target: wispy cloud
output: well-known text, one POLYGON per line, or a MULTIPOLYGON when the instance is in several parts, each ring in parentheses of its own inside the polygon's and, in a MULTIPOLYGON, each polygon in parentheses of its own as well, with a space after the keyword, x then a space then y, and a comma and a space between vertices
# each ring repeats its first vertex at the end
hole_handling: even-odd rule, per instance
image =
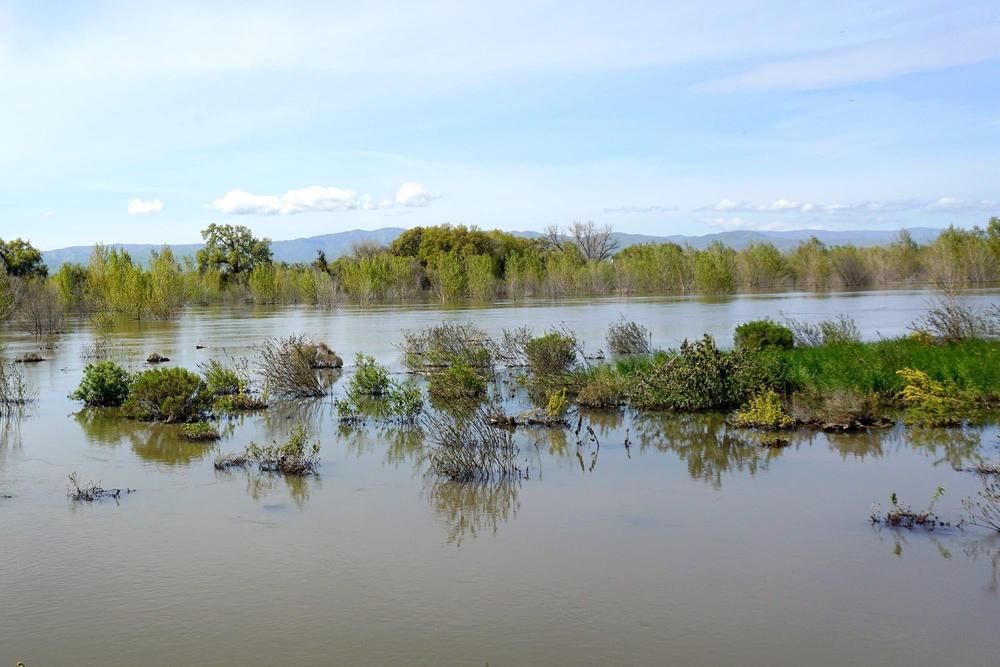
POLYGON ((697 212, 711 211, 737 213, 825 214, 830 215, 867 214, 877 214, 919 211, 934 213, 977 212, 988 213, 1000 210, 1000 203, 990 200, 968 200, 950 197, 943 197, 936 200, 906 199, 879 201, 874 200, 846 203, 803 202, 782 198, 766 204, 754 204, 746 202, 724 199, 713 205, 702 206, 693 210, 697 212))
POLYGON ((420 207, 428 205, 433 200, 440 198, 440 194, 427 190, 422 184, 410 182, 402 185, 397 192, 395 196, 395 202, 401 206, 416 207, 420 207))
POLYGON ((311 186, 290 190, 282 195, 258 195, 239 189, 231 190, 221 197, 214 200, 207 208, 231 215, 291 215, 312 212, 337 212, 357 210, 371 211, 391 208, 395 206, 421 207, 442 196, 417 183, 405 183, 398 189, 394 200, 384 199, 378 200, 367 194, 359 195, 356 191, 332 186, 311 186))
POLYGON ((607 207, 603 209, 604 213, 614 214, 618 213, 629 214, 639 214, 662 213, 675 212, 680 210, 679 207, 673 206, 656 205, 634 206, 607 207))
POLYGON ((158 199, 148 200, 144 200, 137 198, 133 198, 128 202, 127 211, 128 215, 146 215, 158 212, 162 210, 164 206, 162 201, 158 199))

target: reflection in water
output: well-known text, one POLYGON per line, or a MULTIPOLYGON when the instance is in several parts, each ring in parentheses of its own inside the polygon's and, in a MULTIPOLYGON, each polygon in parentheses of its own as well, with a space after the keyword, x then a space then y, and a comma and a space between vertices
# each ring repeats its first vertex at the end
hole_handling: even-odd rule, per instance
POLYGON ((730 432, 722 415, 708 414, 684 415, 663 413, 637 416, 634 421, 636 436, 643 452, 650 448, 663 452, 673 452, 686 462, 690 477, 710 483, 720 489, 723 476, 733 472, 747 472, 752 475, 765 468, 771 459, 780 456, 782 449, 776 448, 765 449, 744 437, 739 437, 730 432))
POLYGON ((321 481, 319 475, 288 475, 280 473, 264 472, 248 468, 246 469, 229 469, 222 471, 216 471, 216 479, 227 479, 235 475, 243 474, 246 478, 246 491, 252 500, 259 504, 280 489, 282 484, 287 491, 290 498, 297 507, 302 508, 310 497, 312 491, 321 489, 321 481))
POLYGON ((465 537, 475 538, 486 532, 496 535, 499 525, 515 517, 520 507, 518 496, 520 481, 512 479, 507 479, 485 482, 467 483, 433 479, 426 487, 425 492, 434 513, 446 525, 448 533, 447 541, 459 546, 465 537))
POLYGON ((11 410, 0 412, 0 456, 9 448, 20 448, 22 445, 21 424, 26 415, 26 410, 24 406, 19 406, 11 410))
POLYGON ((935 458, 934 465, 947 464, 956 470, 983 461, 980 452, 984 427, 980 426, 968 426, 952 428, 906 428, 904 436, 914 451, 925 453, 935 458))
POLYGON ((105 446, 116 447, 127 440, 137 456, 144 460, 170 466, 186 466, 195 461, 204 459, 213 449, 211 444, 191 441, 180 437, 178 424, 150 423, 124 419, 117 410, 91 408, 82 410, 74 414, 74 418, 81 427, 89 442, 105 446))
POLYGON ((914 539, 913 549, 919 549, 922 542, 926 540, 932 544, 940 557, 946 560, 952 559, 954 554, 959 551, 973 562, 985 561, 988 565, 990 572, 986 589, 993 594, 1000 594, 1000 535, 994 534, 976 539, 959 539, 960 533, 945 535, 935 532, 923 531, 913 532, 903 529, 872 525, 880 542, 890 546, 892 554, 900 558, 911 548, 908 536, 914 539))

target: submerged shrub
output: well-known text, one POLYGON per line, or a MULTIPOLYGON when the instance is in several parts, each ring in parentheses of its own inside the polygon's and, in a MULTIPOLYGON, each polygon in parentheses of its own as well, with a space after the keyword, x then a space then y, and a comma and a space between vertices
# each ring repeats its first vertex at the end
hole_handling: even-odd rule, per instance
POLYGON ((630 393, 630 401, 638 408, 683 411, 723 410, 736 407, 754 393, 770 388, 780 388, 784 385, 786 372, 782 359, 772 352, 739 349, 731 352, 725 352, 718 349, 713 338, 708 334, 694 344, 685 340, 678 352, 658 361, 648 368, 640 369, 633 375, 636 382, 630 393))
POLYGON ((145 371, 135 376, 128 397, 123 406, 124 414, 128 417, 145 421, 184 422, 195 420, 208 406, 208 396, 204 384, 199 376, 182 368, 159 368, 145 371))
POLYGON ((798 346, 816 347, 824 345, 846 345, 859 343, 861 339, 860 331, 853 319, 845 315, 841 315, 834 319, 821 321, 814 324, 787 318, 786 325, 793 333, 794 344, 798 346))
POLYGON ((301 335, 294 335, 283 338, 269 339, 257 347, 260 356, 259 369, 269 390, 277 395, 302 398, 324 396, 326 392, 316 371, 317 346, 301 335))
POLYGON ((624 386, 621 379, 611 374, 600 374, 579 389, 576 399, 577 403, 582 406, 592 408, 610 408, 619 406, 624 402, 625 396, 624 386))
POLYGON ((939 485, 932 496, 928 507, 922 511, 916 511, 900 502, 895 492, 889 495, 890 505, 888 510, 883 514, 879 505, 874 505, 870 517, 871 522, 891 527, 899 527, 911 529, 918 527, 933 530, 939 526, 948 526, 948 522, 943 521, 933 511, 934 506, 944 493, 944 487, 939 485))
POLYGON ((437 400, 453 400, 457 401, 474 400, 485 396, 487 388, 486 381, 476 370, 463 363, 457 363, 447 368, 430 376, 428 391, 431 397, 437 400))
POLYGON ((33 393, 25 379, 22 370, 15 363, 10 361, 5 357, 6 347, 0 344, 0 414, 26 404, 32 399, 33 393))
POLYGON ((780 396, 771 388, 750 398, 746 405, 737 412, 733 419, 734 425, 744 428, 757 428, 775 430, 789 428, 794 425, 795 420, 785 413, 780 396))
POLYGON ((492 422, 488 410, 481 408, 472 413, 457 414, 441 412, 434 412, 424 416, 423 430, 430 435, 433 445, 429 456, 432 470, 438 475, 455 481, 478 482, 522 476, 524 472, 517 464, 518 450, 513 441, 513 432, 492 422))
POLYGON ((179 432, 182 437, 188 440, 199 441, 212 441, 220 439, 220 434, 214 425, 204 421, 186 423, 181 425, 179 432))
POLYGON ((252 442, 246 449, 246 458, 255 462, 262 471, 298 475, 304 475, 314 473, 319 463, 320 442, 316 441, 310 443, 308 431, 302 422, 293 427, 288 440, 282 446, 275 443, 269 446, 262 446, 252 442))
POLYGON ((407 424, 412 424, 418 419, 424 408, 423 396, 419 386, 412 382, 391 384, 387 397, 387 410, 389 418, 407 424))
POLYGON ((908 406, 911 419, 919 425, 931 427, 938 426, 949 426, 959 424, 962 420, 965 410, 957 388, 932 379, 925 372, 910 368, 905 368, 896 372, 906 383, 901 393, 902 398, 908 406))
POLYGON ((943 343, 954 343, 967 340, 984 339, 995 339, 1000 337, 1000 307, 994 304, 989 310, 981 310, 962 302, 957 295, 946 290, 931 306, 927 313, 913 323, 910 327, 919 338, 929 341, 943 343))
POLYGON ((612 323, 609 327, 606 337, 608 349, 611 353, 619 355, 632 355, 647 354, 651 352, 651 333, 648 328, 633 321, 627 320, 623 316, 618 322, 612 323))
POLYGON ((745 322, 736 328, 734 335, 734 343, 737 348, 743 348, 751 350, 759 350, 770 347, 782 349, 790 349, 794 343, 794 336, 791 329, 767 319, 745 322))
POLYGON ((88 407, 101 407, 120 406, 125 402, 129 394, 131 381, 131 375, 117 364, 109 359, 95 363, 89 363, 85 366, 82 380, 79 386, 71 395, 71 399, 80 400, 88 407))
POLYGON ((357 368, 349 383, 347 391, 349 397, 353 399, 364 397, 382 397, 388 392, 390 384, 389 372, 385 366, 378 364, 372 356, 368 356, 358 353, 355 360, 357 368))
POLYGON ((472 323, 445 323, 416 332, 412 331, 403 331, 404 340, 403 347, 405 365, 412 370, 426 370, 444 368, 460 362, 474 368, 483 368, 492 366, 492 343, 484 331, 472 323))
POLYGON ((235 370, 222 364, 217 360, 213 359, 200 365, 208 393, 213 396, 228 396, 246 392, 246 382, 242 380, 235 370))
POLYGON ((556 376, 569 372, 577 361, 576 340, 570 335, 554 331, 543 336, 531 339, 525 346, 525 354, 528 367, 531 373, 538 377, 556 376))

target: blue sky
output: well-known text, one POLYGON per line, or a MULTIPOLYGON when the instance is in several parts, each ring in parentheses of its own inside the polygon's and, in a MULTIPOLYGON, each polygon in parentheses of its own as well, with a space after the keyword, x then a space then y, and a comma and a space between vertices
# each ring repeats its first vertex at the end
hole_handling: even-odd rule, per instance
POLYGON ((0 237, 25 236, 44 249, 95 242, 194 242, 208 222, 239 223, 275 240, 346 230, 449 222, 517 230, 590 219, 628 232, 700 234, 729 229, 880 228, 982 224, 1000 209, 1000 6, 993 2, 491 2, 111 2, 7 2, 0 4, 0 237))

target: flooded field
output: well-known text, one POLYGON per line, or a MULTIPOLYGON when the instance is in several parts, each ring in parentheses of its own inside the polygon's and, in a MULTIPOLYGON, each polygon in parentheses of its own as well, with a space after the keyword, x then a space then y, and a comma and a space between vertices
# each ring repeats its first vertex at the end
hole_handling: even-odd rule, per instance
MULTIPOLYGON (((652 329, 654 346, 669 347, 707 332, 728 343, 737 323, 767 316, 817 320, 847 313, 869 338, 900 335, 928 304, 923 291, 828 295, 782 294, 715 300, 664 298, 497 304, 488 308, 408 306, 322 311, 303 309, 188 310, 177 322, 129 322, 101 332, 77 322, 43 363, 24 367, 38 400, 0 424, 0 499, 0 665, 78 665, 555 664, 774 664, 995 665, 1000 604, 1000 540, 975 527, 914 533, 871 526, 870 507, 894 492, 905 502, 923 508, 938 485, 946 489, 935 510, 944 518, 959 519, 962 499, 979 491, 979 479, 960 468, 1000 458, 996 426, 913 431, 901 426, 849 436, 797 431, 784 449, 765 449, 753 435, 729 428, 722 416, 585 412, 597 438, 578 445, 571 431, 521 428, 515 439, 530 475, 525 479, 472 485, 440 480, 428 470, 423 439, 414 429, 371 422, 361 430, 339 425, 332 400, 342 395, 354 353, 364 351, 401 374, 401 331, 448 321, 472 321, 491 334, 524 324, 538 331, 564 324, 596 353, 609 323, 624 315, 652 329), (176 427, 122 420, 113 413, 86 411, 67 397, 81 380, 84 349, 102 337, 111 339, 117 361, 134 370, 154 351, 193 371, 206 360, 251 355, 255 343, 292 332, 327 341, 348 363, 342 372, 328 372, 331 397, 277 404, 266 412, 221 421, 222 441, 208 445, 179 440, 176 427), (306 478, 214 469, 215 453, 283 439, 302 420, 322 444, 320 475, 306 478), (84 479, 137 490, 117 502, 71 503, 66 494, 67 475, 75 471, 84 479)), ((38 347, 30 338, 5 330, 12 355, 38 347)), ((997 301, 997 291, 971 297, 985 304, 997 301)))

